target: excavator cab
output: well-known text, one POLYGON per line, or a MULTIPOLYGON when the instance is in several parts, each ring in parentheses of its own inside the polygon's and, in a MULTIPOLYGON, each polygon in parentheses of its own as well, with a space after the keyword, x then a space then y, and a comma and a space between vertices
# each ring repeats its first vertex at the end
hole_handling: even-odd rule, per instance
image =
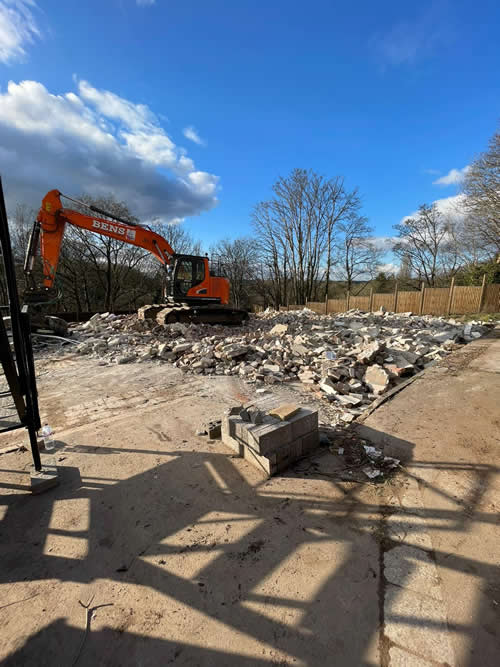
POLYGON ((182 255, 176 254, 167 269, 166 297, 175 300, 193 304, 198 303, 218 303, 227 304, 229 299, 229 287, 227 279, 215 272, 210 266, 208 256, 182 255))
MULTIPOLYGON (((188 297, 193 289, 204 283, 207 272, 207 258, 197 256, 183 255, 176 255, 173 264, 169 265, 167 289, 167 296, 178 298, 188 297)), ((202 287, 198 290, 194 291, 200 295, 207 294, 207 289, 202 287)))

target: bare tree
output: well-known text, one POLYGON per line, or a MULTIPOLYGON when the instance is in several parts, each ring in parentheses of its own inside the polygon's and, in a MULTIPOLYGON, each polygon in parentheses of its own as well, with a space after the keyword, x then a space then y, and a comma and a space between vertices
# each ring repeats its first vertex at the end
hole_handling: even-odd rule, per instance
POLYGON ((463 191, 466 197, 465 201, 466 209, 473 220, 475 229, 485 248, 489 249, 489 253, 497 255, 497 259, 500 260, 500 131, 497 131, 490 140, 488 150, 482 153, 473 161, 464 178, 463 191))
POLYGON ((156 220, 152 220, 151 226, 155 231, 166 239, 176 254, 183 254, 202 255, 201 242, 194 239, 190 233, 184 228, 182 224, 162 223, 156 220))
POLYGON ((332 272, 334 263, 338 259, 338 231, 346 236, 349 234, 349 229, 355 227, 356 221, 362 219, 358 212, 361 208, 361 202, 357 188, 349 192, 344 188, 344 179, 339 177, 329 180, 328 187, 326 224, 327 229, 325 285, 325 298, 328 298, 332 272), (333 257, 336 253, 337 257, 333 257))
POLYGON ((347 219, 361 204, 356 190, 350 193, 345 190, 343 180, 339 177, 329 180, 311 171, 296 169, 286 178, 279 178, 273 187, 274 196, 271 200, 258 204, 253 211, 252 219, 258 240, 268 272, 274 282, 275 306, 285 302, 289 297, 297 303, 303 303, 317 296, 320 280, 324 278, 328 289, 332 268, 335 226, 342 220, 347 219))
POLYGON ((345 282, 348 291, 352 290, 353 282, 360 279, 370 280, 374 278, 381 260, 382 252, 374 243, 372 235, 373 230, 368 224, 367 218, 353 212, 347 218, 340 221, 337 226, 336 249, 336 271, 337 277, 345 282))
POLYGON ((424 204, 420 206, 418 214, 414 217, 406 219, 394 227, 398 233, 399 240, 393 245, 393 251, 400 260, 404 260, 411 272, 419 281, 423 281, 430 287, 434 287, 439 277, 455 272, 459 265, 459 259, 457 251, 457 245, 454 240, 453 227, 452 221, 441 213, 434 204, 430 206, 424 204))
POLYGON ((247 238, 241 238, 233 240, 223 240, 216 244, 211 250, 212 259, 219 260, 230 283, 230 290, 231 302, 236 308, 249 307, 253 281, 257 274, 258 268, 258 251, 254 240, 247 238))
POLYGON ((412 270, 411 261, 407 254, 402 254, 400 257, 400 264, 397 276, 399 282, 400 280, 402 284, 410 286, 412 285, 412 270))
POLYGON ((288 300, 286 264, 286 251, 284 239, 277 234, 277 225, 273 217, 272 207, 269 202, 261 202, 254 209, 252 216, 253 223, 257 239, 257 247, 260 257, 260 264, 257 285, 261 294, 267 303, 268 297, 275 308, 279 308, 280 304, 286 304, 288 300))

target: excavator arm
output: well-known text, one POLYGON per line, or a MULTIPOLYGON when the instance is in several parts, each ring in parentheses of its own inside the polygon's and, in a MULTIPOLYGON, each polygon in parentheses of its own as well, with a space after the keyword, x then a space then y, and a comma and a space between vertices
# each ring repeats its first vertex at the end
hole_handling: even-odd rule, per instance
POLYGON ((166 240, 158 234, 147 228, 130 222, 112 215, 94 206, 87 207, 92 211, 107 216, 107 219, 84 214, 74 210, 62 207, 61 194, 58 190, 52 190, 45 195, 37 217, 28 248, 25 264, 25 272, 29 275, 32 271, 39 241, 43 266, 43 282, 45 289, 53 288, 66 224, 68 224, 133 245, 143 248, 152 254, 165 265, 169 265, 174 256, 174 251, 166 240))

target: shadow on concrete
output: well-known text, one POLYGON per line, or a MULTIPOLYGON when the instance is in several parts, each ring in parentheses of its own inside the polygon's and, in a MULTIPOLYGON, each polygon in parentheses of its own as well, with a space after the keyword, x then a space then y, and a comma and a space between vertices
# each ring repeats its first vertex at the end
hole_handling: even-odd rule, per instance
MULTIPOLYGON (((407 522, 404 536, 391 534, 387 520, 401 509, 386 501, 379 489, 325 478, 325 494, 309 493, 307 477, 297 472, 251 487, 232 458, 219 450, 212 453, 158 451, 170 460, 125 480, 81 475, 76 468, 63 467, 60 486, 37 499, 17 493, 1 496, 6 509, 1 525, 1 583, 50 580, 88 584, 104 580, 151 589, 177 602, 183 613, 167 617, 163 608, 152 609, 159 619, 154 633, 168 638, 159 640, 133 629, 128 608, 109 607, 110 627, 89 630, 87 636, 61 618, 27 638, 5 665, 71 665, 86 638, 77 665, 153 665, 174 663, 189 665, 258 665, 274 661, 272 648, 291 657, 276 664, 339 665, 364 665, 368 647, 376 643, 384 664, 389 651, 384 629, 388 614, 383 555, 396 546, 411 544, 411 530, 449 530, 461 535, 479 524, 496 525, 499 515, 479 509, 482 494, 500 470, 496 467, 453 462, 431 463, 412 461, 412 473, 404 469, 392 483, 403 487, 406 479, 418 479, 418 468, 432 465, 447 470, 466 470, 475 477, 474 493, 452 510, 405 507, 403 518, 418 515, 419 523, 407 522), (50 527, 55 500, 86 499, 90 507, 89 530, 67 531, 50 527), (86 541, 85 553, 78 559, 65 555, 64 548, 47 552, 47 538, 80 538, 86 541), (214 624, 228 630, 225 650, 203 648, 206 630, 214 624), (249 637, 271 647, 266 655, 253 657, 240 650, 238 637, 249 637), (200 554, 207 556, 192 576, 177 569, 178 560, 200 554), (246 522, 252 527, 235 541, 231 539, 232 526, 246 522), (198 619, 196 632, 186 623, 185 615, 193 612, 198 619), (216 490, 217 502, 207 506, 207 489, 216 490), (288 572, 287 589, 279 584, 281 570, 288 572), (285 482, 292 478, 301 480, 292 493, 285 482), (181 633, 183 641, 169 639, 181 633)), ((469 664, 489 665, 489 656, 499 655, 494 605, 483 602, 498 599, 500 569, 483 563, 480 553, 473 559, 423 548, 415 551, 447 568, 477 577, 487 594, 470 623, 450 629, 467 637, 473 647, 469 664)), ((391 621, 432 629, 432 620, 414 615, 403 618, 395 614, 391 621)), ((405 454, 410 462, 413 443, 402 441, 391 444, 405 454)), ((414 560, 407 560, 400 584, 415 570, 414 560)), ((373 440, 381 442, 385 435, 373 433, 373 440)), ((73 451, 86 452, 84 444, 73 451)), ((96 598, 96 604, 108 601, 96 598)))

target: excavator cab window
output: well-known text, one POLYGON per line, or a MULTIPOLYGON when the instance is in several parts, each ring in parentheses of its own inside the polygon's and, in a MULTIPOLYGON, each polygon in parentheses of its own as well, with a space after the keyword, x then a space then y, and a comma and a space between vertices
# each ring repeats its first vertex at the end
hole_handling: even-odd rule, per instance
POLYGON ((187 257, 177 260, 175 270, 175 274, 174 278, 175 284, 174 292, 181 296, 185 296, 191 288, 202 282, 205 278, 205 263, 202 258, 192 257, 187 257))

